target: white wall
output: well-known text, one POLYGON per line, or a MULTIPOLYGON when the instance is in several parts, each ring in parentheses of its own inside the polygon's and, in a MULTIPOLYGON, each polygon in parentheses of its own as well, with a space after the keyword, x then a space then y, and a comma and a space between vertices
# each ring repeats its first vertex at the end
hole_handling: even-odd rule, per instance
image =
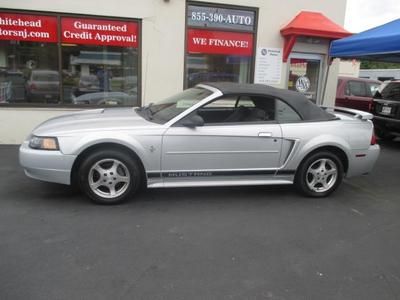
POLYGON ((13 108, 0 108, 0 144, 19 144, 28 136, 32 129, 44 121, 50 118, 63 114, 69 113, 75 111, 79 111, 76 109, 72 109, 64 110, 66 109, 24 108, 15 109, 13 108))
POLYGON ((372 79, 378 80, 383 77, 396 79, 400 79, 400 69, 363 69, 359 70, 359 77, 367 78, 372 79))
POLYGON ((361 62, 356 60, 340 60, 339 69, 339 76, 355 77, 359 77, 360 69, 361 62))
MULTIPOLYGON (((56 1, 51 0, 0 0, 0 7, 4 8, 69 13, 117 17, 136 18, 142 20, 142 98, 145 104, 180 91, 183 87, 185 37, 185 8, 186 2, 182 0, 170 0, 166 2, 162 0, 117 0, 113 1, 81 0, 56 1)), ((346 0, 327 1, 305 0, 301 1, 283 0, 278 1, 268 0, 207 0, 207 2, 254 7, 259 7, 259 19, 257 27, 257 46, 283 48, 283 40, 280 34, 280 29, 292 19, 300 10, 318 11, 323 13, 329 18, 339 24, 344 24, 346 0)), ((0 143, 20 143, 36 124, 52 116, 69 111, 68 109, 38 109, 0 108, 0 143)), ((279 87, 286 87, 287 64, 282 65, 282 81, 279 87)), ((336 83, 328 83, 328 90, 336 87, 336 83)), ((317 51, 315 47, 310 52, 317 51)), ((330 102, 334 99, 326 99, 330 102)))
POLYGON ((337 85, 337 79, 339 70, 340 60, 335 58, 329 67, 329 72, 327 80, 327 88, 325 92, 325 100, 327 101, 324 101, 323 105, 331 107, 335 106, 335 102, 337 85))

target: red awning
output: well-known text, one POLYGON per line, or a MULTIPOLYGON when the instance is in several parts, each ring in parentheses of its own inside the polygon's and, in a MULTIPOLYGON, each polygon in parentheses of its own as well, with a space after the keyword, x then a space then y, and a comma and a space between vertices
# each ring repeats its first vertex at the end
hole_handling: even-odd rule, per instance
POLYGON ((285 38, 283 56, 283 61, 286 62, 298 36, 319 37, 333 40, 343 38, 353 34, 346 30, 341 26, 335 23, 321 13, 315 12, 302 11, 287 25, 281 29, 281 35, 285 38))

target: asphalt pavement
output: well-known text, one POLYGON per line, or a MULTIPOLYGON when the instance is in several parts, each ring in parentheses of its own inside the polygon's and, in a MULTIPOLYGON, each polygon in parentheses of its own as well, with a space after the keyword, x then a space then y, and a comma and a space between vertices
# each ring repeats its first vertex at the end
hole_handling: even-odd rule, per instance
POLYGON ((141 192, 133 201, 117 206, 99 206, 91 203, 83 196, 66 186, 40 182, 27 178, 18 164, 17 146, 0 146, 0 299, 297 299, 400 299, 400 141, 382 143, 382 152, 373 174, 347 180, 335 194, 325 199, 313 199, 300 196, 289 186, 259 187, 160 189, 141 192))

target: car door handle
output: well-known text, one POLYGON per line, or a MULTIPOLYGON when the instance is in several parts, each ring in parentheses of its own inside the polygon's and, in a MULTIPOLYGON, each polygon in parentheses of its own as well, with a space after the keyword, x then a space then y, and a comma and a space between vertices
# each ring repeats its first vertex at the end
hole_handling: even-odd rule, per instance
POLYGON ((272 137, 272 133, 270 132, 261 132, 257 135, 260 137, 272 137))

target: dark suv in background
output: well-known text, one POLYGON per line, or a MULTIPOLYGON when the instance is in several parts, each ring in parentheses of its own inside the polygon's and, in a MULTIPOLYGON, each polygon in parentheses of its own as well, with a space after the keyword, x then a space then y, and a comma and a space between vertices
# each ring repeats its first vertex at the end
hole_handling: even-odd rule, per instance
POLYGON ((385 82, 381 87, 376 93, 373 100, 371 111, 374 115, 375 132, 377 136, 383 139, 392 139, 400 135, 400 80, 395 80, 387 83, 385 82))

